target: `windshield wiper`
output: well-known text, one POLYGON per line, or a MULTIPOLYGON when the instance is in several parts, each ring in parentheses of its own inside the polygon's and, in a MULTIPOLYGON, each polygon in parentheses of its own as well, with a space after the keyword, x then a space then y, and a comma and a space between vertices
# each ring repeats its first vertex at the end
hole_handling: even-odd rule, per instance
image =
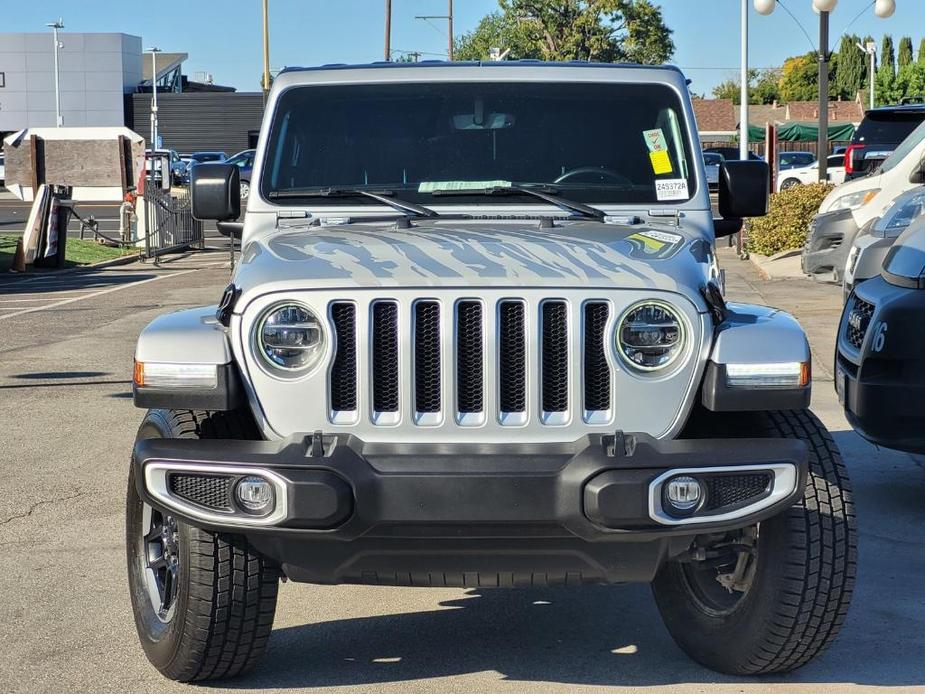
POLYGON ((496 186, 474 189, 442 190, 438 189, 431 192, 433 196, 467 195, 502 195, 523 194, 535 197, 550 203, 564 210, 575 213, 581 216, 603 221, 606 214, 601 210, 560 196, 557 189, 549 187, 536 188, 518 185, 496 186))
POLYGON ((406 214, 422 217, 439 217, 439 213, 429 208, 396 198, 392 192, 387 190, 375 192, 357 188, 313 188, 291 189, 269 192, 268 197, 272 199, 288 199, 292 198, 301 199, 311 198, 356 197, 365 197, 375 200, 406 214))

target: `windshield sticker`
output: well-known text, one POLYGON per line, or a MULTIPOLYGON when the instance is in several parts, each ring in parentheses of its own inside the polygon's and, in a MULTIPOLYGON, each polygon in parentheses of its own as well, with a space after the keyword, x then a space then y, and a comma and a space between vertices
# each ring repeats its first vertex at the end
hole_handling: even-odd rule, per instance
POLYGON ((649 151, 652 152, 667 152, 668 149, 666 139, 663 132, 660 128, 643 131, 643 136, 649 151))
POLYGON ((661 151, 653 151, 649 153, 649 155, 654 173, 657 175, 669 174, 673 172, 671 161, 668 152, 663 150, 661 151))
POLYGON ((686 179, 681 178, 679 179, 663 179, 655 181, 656 196, 658 201, 679 200, 687 200, 689 197, 688 187, 686 179))
POLYGON ((682 235, 652 230, 648 230, 631 234, 625 239, 631 246, 630 256, 643 257, 651 259, 665 259, 673 256, 682 245, 683 239, 682 235))
POLYGON ((432 193, 436 191, 483 190, 493 188, 508 188, 512 186, 512 181, 496 180, 490 180, 486 181, 426 181, 419 183, 418 192, 425 193, 432 193))

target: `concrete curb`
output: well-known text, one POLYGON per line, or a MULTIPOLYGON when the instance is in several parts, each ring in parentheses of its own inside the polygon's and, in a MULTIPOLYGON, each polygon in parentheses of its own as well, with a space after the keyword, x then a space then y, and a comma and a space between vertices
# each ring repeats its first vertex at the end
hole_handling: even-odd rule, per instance
POLYGON ((0 276, 6 277, 19 276, 17 277, 57 276, 69 274, 89 269, 104 269, 108 267, 126 265, 140 261, 140 255, 128 255, 85 265, 80 265, 59 270, 47 269, 40 272, 31 271, 22 273, 9 271, 3 273, 0 276))
POLYGON ((749 253, 749 258, 764 279, 806 279, 801 267, 801 251, 797 249, 782 252, 769 257, 753 252, 749 253))

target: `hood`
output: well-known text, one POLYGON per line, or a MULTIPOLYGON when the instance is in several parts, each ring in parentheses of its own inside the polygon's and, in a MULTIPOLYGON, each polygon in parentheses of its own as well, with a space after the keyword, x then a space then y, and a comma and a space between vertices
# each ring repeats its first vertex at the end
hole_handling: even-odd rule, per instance
POLYGON ((574 287, 625 288, 696 292, 710 275, 713 258, 709 245, 701 235, 671 226, 616 225, 590 221, 557 221, 555 228, 542 228, 533 220, 477 222, 415 220, 412 229, 398 229, 394 223, 308 226, 284 230, 252 240, 244 247, 235 280, 246 301, 261 293, 309 288, 444 287, 574 287))

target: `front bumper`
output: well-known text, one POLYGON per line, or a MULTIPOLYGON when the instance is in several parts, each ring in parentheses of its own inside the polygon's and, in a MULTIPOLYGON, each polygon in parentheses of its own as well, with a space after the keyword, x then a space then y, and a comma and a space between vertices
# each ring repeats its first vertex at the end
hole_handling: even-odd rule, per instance
POLYGON ((841 282, 849 250, 859 229, 851 210, 839 210, 817 215, 810 224, 806 241, 802 251, 801 262, 803 272, 816 280, 826 282, 841 282))
POLYGON ((801 496, 808 462, 804 443, 793 440, 691 440, 659 441, 644 435, 586 436, 570 444, 482 445, 367 444, 352 436, 316 436, 280 442, 160 439, 139 441, 133 453, 138 492, 147 502, 206 529, 242 533, 261 552, 280 562, 290 579, 322 583, 405 583, 431 585, 455 585, 551 582, 614 582, 651 580, 664 560, 687 550, 694 535, 738 529, 782 512, 801 496), (263 471, 280 483, 278 496, 286 509, 269 523, 253 525, 239 515, 205 513, 164 493, 163 470, 196 470, 249 475, 263 471), (772 473, 774 481, 763 494, 684 523, 666 513, 654 491, 672 470, 726 483, 749 472, 772 473))
POLYGON ((921 318, 925 313, 925 290, 895 286, 878 276, 856 285, 845 306, 839 328, 835 372, 836 391, 851 425, 865 438, 878 445, 913 452, 925 452, 925 409, 921 406, 925 399, 925 326, 921 318), (852 311, 864 319, 854 319, 862 329, 859 333, 851 330, 852 311), (857 312, 859 301, 871 308, 857 312))

